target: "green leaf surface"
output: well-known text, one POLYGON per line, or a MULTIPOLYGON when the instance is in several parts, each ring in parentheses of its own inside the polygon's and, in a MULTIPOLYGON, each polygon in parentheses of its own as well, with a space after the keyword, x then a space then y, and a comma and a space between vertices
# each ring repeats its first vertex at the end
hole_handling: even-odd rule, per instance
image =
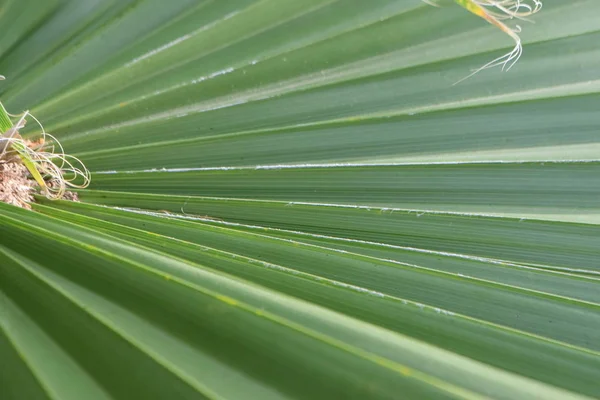
MULTIPOLYGON (((22 239, 12 243, 10 248, 3 247, 3 256, 22 267, 5 269, 2 291, 17 299, 24 295, 23 287, 34 286, 36 295, 33 299, 44 300, 44 293, 56 298, 53 313, 63 313, 79 322, 78 329, 68 331, 69 335, 76 335, 78 330, 94 330, 98 336, 96 342, 70 342, 69 347, 80 350, 87 358, 79 360, 83 365, 92 361, 91 355, 102 350, 104 340, 112 342, 114 347, 127 340, 134 348, 128 351, 118 351, 119 359, 96 353, 93 365, 87 365, 93 374, 118 395, 125 375, 112 372, 103 378, 100 369, 103 359, 105 363, 121 361, 120 368, 132 368, 128 363, 138 363, 148 368, 147 375, 156 375, 154 386, 144 382, 145 388, 129 388, 152 398, 161 398, 159 387, 163 390, 178 390, 184 399, 190 384, 202 389, 198 383, 177 373, 169 363, 157 354, 148 354, 139 325, 135 334, 117 328, 104 315, 97 315, 99 305, 75 300, 71 290, 93 288, 96 295, 109 296, 109 305, 131 307, 155 324, 166 324, 172 334, 203 348, 198 339, 213 337, 210 350, 214 352, 217 345, 215 328, 220 325, 220 339, 229 338, 218 356, 246 371, 250 365, 243 360, 251 355, 232 345, 257 340, 264 345, 274 338, 288 344, 280 349, 271 346, 269 352, 281 362, 285 360, 296 366, 306 363, 303 358, 313 359, 303 348, 321 348, 320 369, 303 370, 308 375, 329 373, 323 388, 302 386, 308 391, 323 390, 337 380, 345 385, 334 385, 332 395, 362 396, 389 398, 400 388, 410 396, 433 396, 438 392, 469 397, 478 392, 493 393, 501 388, 509 397, 547 391, 550 396, 558 394, 556 390, 506 373, 503 380, 492 374, 492 381, 501 387, 495 390, 484 384, 486 376, 493 371, 473 362, 372 326, 212 271, 162 254, 149 248, 143 248, 119 241, 99 232, 22 213, 7 212, 2 217, 2 231, 14 226, 12 233, 22 239), (68 250, 65 254, 59 254, 62 261, 60 270, 39 265, 56 248, 68 250), (159 311, 173 301, 179 302, 174 309, 183 318, 174 326, 171 318, 159 311), (33 238, 44 251, 26 257, 14 255, 14 251, 21 253, 33 238), (363 386, 360 376, 369 376, 376 386, 363 386), (466 368, 465 373, 457 374, 456 368, 466 368), (332 368, 343 362, 345 369, 332 368), (183 382, 177 384, 174 380, 177 375, 183 382), (67 272, 69 279, 61 285, 67 272), (247 336, 248 329, 256 334, 247 336), (54 231, 50 238, 48 227, 54 231), (431 368, 435 376, 427 374, 431 368), (155 294, 160 287, 160 297, 155 294), (28 223, 33 218, 35 225, 28 223)), ((257 379, 266 372, 270 377, 276 374, 273 363, 260 369, 254 359, 250 364, 257 379)), ((291 388, 299 391, 297 377, 301 371, 294 369, 291 388)), ((46 313, 40 324, 52 317, 47 306, 36 311, 46 313)), ((283 377, 278 383, 285 390, 287 381, 283 377)), ((221 377, 229 382, 229 373, 221 377)), ((214 391, 219 382, 212 381, 214 391)), ((288 373, 279 368, 279 375, 288 373)), ((201 358, 195 360, 202 367, 201 358)), ((51 330, 61 329, 59 324, 51 330)))
MULTIPOLYGON (((468 72, 505 53, 513 43, 497 29, 449 1, 436 8, 418 0, 8 0, 0 3, 1 101, 13 115, 27 109, 93 172, 92 186, 76 192, 82 203, 38 199, 31 212, 0 203, 0 394, 3 399, 421 399, 600 399, 600 172, 598 48, 600 3, 595 0, 547 1, 533 24, 521 21, 524 56, 510 71, 486 70, 454 86, 468 72)), ((35 139, 40 130, 31 122, 21 133, 35 139)))
POLYGON ((133 188, 136 192, 143 193, 200 196, 255 200, 286 201, 292 206, 297 202, 316 204, 359 205, 380 208, 398 208, 428 211, 444 211, 533 218, 565 221, 595 223, 600 222, 600 164, 596 162, 580 163, 472 163, 424 165, 340 165, 330 164, 293 167, 268 166, 249 168, 223 168, 192 170, 177 170, 96 174, 92 188, 121 191, 133 188))
POLYGON ((477 215, 463 215, 377 207, 323 205, 307 203, 292 204, 288 202, 210 198, 203 197, 87 191, 80 194, 85 201, 119 207, 145 209, 224 219, 231 222, 275 228, 376 243, 497 259, 540 266, 548 266, 585 273, 597 273, 598 267, 597 260, 600 229, 596 224, 577 224, 521 218, 501 218, 477 215))

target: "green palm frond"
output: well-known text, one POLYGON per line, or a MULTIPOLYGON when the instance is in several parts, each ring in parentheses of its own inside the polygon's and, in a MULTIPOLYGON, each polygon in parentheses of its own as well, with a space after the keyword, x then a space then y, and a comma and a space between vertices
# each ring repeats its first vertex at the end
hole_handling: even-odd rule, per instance
MULTIPOLYGON (((0 204, 0 399, 433 399, 441 398, 572 399, 600 397, 600 96, 599 3, 595 0, 549 1, 521 35, 526 53, 510 71, 485 70, 453 86, 470 72, 512 48, 503 33, 456 5, 436 8, 417 0, 6 0, 0 3, 0 99, 12 114, 28 110, 92 172, 91 187, 77 191, 81 202, 52 201, 39 196, 31 211, 0 204)), ((27 139, 42 132, 32 123, 19 132, 27 139)))

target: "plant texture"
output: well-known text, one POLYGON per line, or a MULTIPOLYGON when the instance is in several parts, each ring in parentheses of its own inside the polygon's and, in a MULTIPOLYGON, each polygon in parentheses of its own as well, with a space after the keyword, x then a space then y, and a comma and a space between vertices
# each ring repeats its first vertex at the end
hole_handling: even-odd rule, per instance
MULTIPOLYGON (((50 199, 63 199, 67 194, 66 187, 84 189, 90 184, 90 173, 77 158, 66 154, 57 139, 45 132, 42 125, 27 110, 21 115, 9 115, 0 102, 0 155, 0 163, 7 164, 22 164, 23 168, 15 167, 4 169, 8 173, 27 170, 38 185, 42 194, 50 199), (41 137, 34 142, 22 138, 18 131, 24 128, 28 117, 38 123, 41 130, 41 137), (16 123, 11 122, 11 117, 16 118, 16 123)), ((25 201, 30 200, 30 193, 24 192, 19 200, 19 191, 15 191, 16 201, 8 197, 6 202, 29 208, 25 201)), ((21 180, 18 174, 10 180, 7 176, 3 176, 2 190, 6 192, 10 186, 14 184, 14 180, 21 180)))
MULTIPOLYGON (((593 0, 548 1, 518 38, 526 53, 507 73, 487 68, 453 86, 473 69, 514 50, 504 31, 456 5, 436 8, 417 0, 9 0, 0 2, 0 100, 12 114, 29 110, 60 143, 92 172, 86 189, 73 189, 80 202, 48 199, 23 162, 0 163, 0 174, 27 178, 10 188, 24 192, 31 210, 0 202, 0 398, 13 400, 150 399, 591 399, 600 397, 600 144, 599 1, 593 0)), ((469 1, 516 35, 516 19, 534 11, 536 2, 469 1)), ((23 127, 17 115, 2 132, 17 128, 22 151, 39 154, 43 130, 32 119, 23 127)), ((44 184, 50 185, 50 174, 38 169, 44 184)))

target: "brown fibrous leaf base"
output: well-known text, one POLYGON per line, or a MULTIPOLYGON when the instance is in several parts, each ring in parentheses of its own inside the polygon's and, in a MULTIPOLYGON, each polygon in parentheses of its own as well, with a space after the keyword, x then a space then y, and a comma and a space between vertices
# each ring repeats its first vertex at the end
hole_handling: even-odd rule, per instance
POLYGON ((33 196, 34 182, 28 179, 28 172, 26 167, 20 163, 12 162, 0 161, 0 201, 20 207, 28 209, 32 209, 29 203, 33 201, 33 196))
MULTIPOLYGON (((0 202, 2 202, 27 209, 31 209, 30 203, 34 201, 33 195, 35 191, 36 184, 34 180, 29 179, 29 173, 26 167, 16 159, 10 160, 0 160, 0 202)), ((64 200, 79 201, 77 193, 66 191, 63 197, 64 200)))

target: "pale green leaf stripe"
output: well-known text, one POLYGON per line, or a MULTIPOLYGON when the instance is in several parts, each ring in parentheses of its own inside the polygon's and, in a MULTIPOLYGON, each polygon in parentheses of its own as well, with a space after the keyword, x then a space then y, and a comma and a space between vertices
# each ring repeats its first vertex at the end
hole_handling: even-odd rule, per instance
MULTIPOLYGON (((75 357, 71 356, 59 345, 60 341, 55 340, 40 328, 39 321, 35 321, 14 303, 3 288, 0 292, 0 301, 2 305, 2 318, 0 322, 0 331, 11 341, 10 346, 14 352, 18 352, 18 359, 6 364, 16 369, 6 371, 7 382, 2 387, 15 392, 7 398, 16 397, 31 399, 43 398, 60 399, 88 398, 93 399, 110 399, 109 395, 102 388, 76 361, 75 357), (35 378, 28 382, 16 383, 11 379, 18 381, 31 375, 35 378), (52 360, 53 368, 47 368, 48 360, 52 360), (19 366, 27 368, 28 372, 20 371, 19 366), (67 381, 71 381, 67 386, 63 383, 67 381), (35 392, 43 390, 44 394, 35 392)), ((4 268, 20 269, 25 267, 14 262, 4 247, 0 245, 0 259, 4 268)), ((0 272, 4 280, 5 273, 0 272)))
MULTIPOLYGON (((14 343, 10 342, 8 338, 0 328, 0 356, 3 361, 0 365, 0 382, 3 392, 3 396, 9 399, 23 397, 31 399, 48 399, 48 397, 42 388, 40 387, 32 374, 30 367, 24 363, 22 357, 15 348, 14 343)), ((0 294, 3 304, 7 304, 7 300, 1 292, 0 294)), ((6 308, 3 311, 3 318, 7 313, 6 308)))

